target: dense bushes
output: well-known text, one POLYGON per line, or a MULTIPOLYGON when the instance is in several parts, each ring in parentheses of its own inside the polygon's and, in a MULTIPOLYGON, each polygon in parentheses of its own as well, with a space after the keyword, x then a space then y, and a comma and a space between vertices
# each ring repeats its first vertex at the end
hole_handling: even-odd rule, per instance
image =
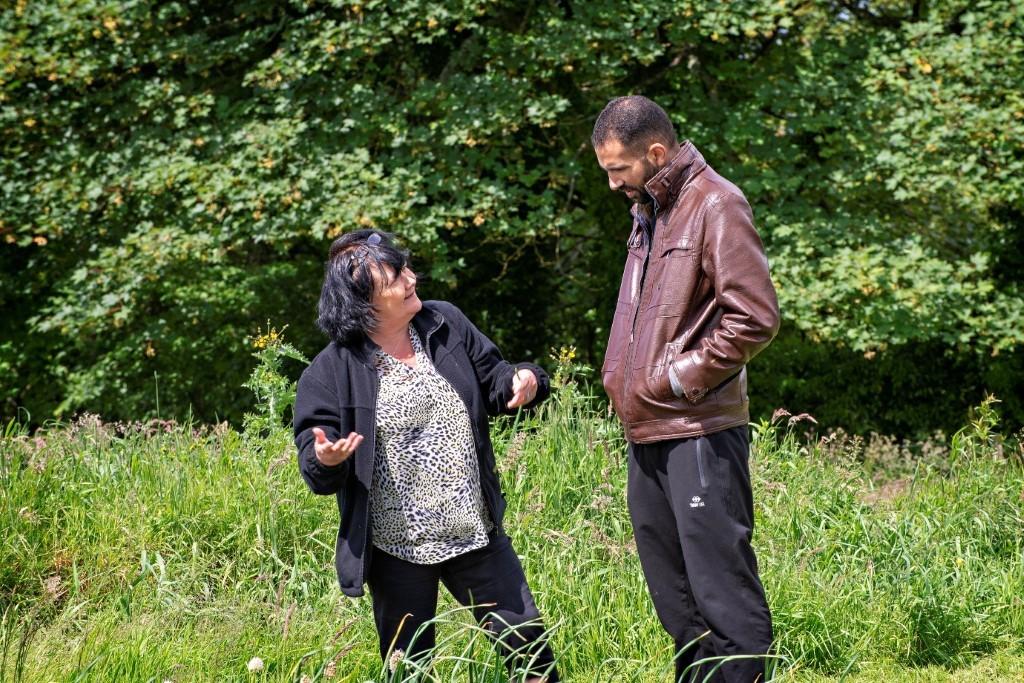
MULTIPOLYGON (((631 91, 654 96, 716 167, 746 190, 767 243, 789 331, 761 368, 756 400, 829 415, 848 426, 921 430, 952 425, 985 389, 1002 383, 1006 397, 1019 391, 1024 318, 1019 282, 1024 224, 1024 104, 1020 92, 1024 21, 1011 0, 916 3, 799 3, 792 0, 599 2, 463 0, 394 2, 109 2, 11 3, 0 14, 0 241, 0 399, 5 416, 27 407, 35 421, 81 409, 134 419, 161 414, 238 419, 247 403, 243 341, 269 318, 309 354, 321 343, 310 322, 327 240, 351 227, 372 225, 399 232, 419 258, 427 294, 457 300, 515 355, 543 357, 551 346, 574 342, 593 363, 601 357, 627 230, 625 207, 610 195, 586 145, 592 119, 609 97, 631 91), (899 416, 862 410, 860 388, 881 382, 929 400, 900 400, 899 416)), ((1024 408, 1006 405, 1011 423, 1024 423, 1024 408)))

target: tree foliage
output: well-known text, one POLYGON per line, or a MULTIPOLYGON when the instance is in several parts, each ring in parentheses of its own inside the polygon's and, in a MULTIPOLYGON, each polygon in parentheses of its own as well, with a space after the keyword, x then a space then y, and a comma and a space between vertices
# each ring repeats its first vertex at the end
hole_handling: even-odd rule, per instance
MULTIPOLYGON (((266 319, 289 326, 297 346, 312 353, 322 341, 311 325, 328 240, 359 225, 399 232, 416 256, 427 295, 456 300, 512 354, 542 357, 557 342, 575 343, 591 360, 600 360, 628 229, 625 206, 609 193, 588 145, 591 122, 610 97, 638 91, 658 100, 716 168, 747 192, 768 248, 790 337, 802 356, 838 353, 858 359, 840 385, 887 359, 911 357, 924 347, 969 369, 945 379, 979 395, 989 367, 1020 367, 1024 314, 1019 277, 1024 229, 1024 95, 1024 11, 1013 0, 910 2, 529 0, 202 2, 21 0, 0 14, 0 229, 4 255, 0 267, 0 389, 5 413, 26 405, 36 420, 86 407, 114 417, 155 412, 158 393, 165 410, 237 418, 247 405, 244 339, 266 319)), ((806 368, 784 365, 781 351, 765 360, 772 380, 756 390, 778 401, 806 368)))

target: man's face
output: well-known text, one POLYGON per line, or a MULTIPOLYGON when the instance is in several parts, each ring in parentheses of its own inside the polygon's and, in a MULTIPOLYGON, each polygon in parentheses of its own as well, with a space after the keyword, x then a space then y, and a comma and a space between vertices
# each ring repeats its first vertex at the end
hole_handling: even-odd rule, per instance
POLYGON ((652 201, 643 186, 658 172, 663 164, 658 164, 664 157, 664 147, 656 142, 645 151, 630 150, 622 145, 617 139, 611 138, 595 149, 599 164, 608 176, 609 187, 614 191, 623 192, 631 201, 646 204, 652 201))

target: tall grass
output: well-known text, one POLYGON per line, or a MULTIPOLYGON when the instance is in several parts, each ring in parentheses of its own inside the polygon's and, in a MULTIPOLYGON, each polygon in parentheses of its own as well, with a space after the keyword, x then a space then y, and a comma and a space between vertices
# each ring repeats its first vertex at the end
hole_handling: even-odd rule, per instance
MULTIPOLYGON (((29 436, 11 424, 0 442, 0 681, 388 680, 390 671, 379 662, 368 601, 341 597, 333 572, 333 550, 338 511, 332 498, 313 497, 299 480, 288 435, 276 429, 241 434, 226 427, 165 423, 111 425, 86 417, 29 436)), ((1000 441, 993 404, 987 402, 939 454, 915 460, 888 481, 859 439, 802 437, 804 422, 780 419, 755 425, 752 464, 756 509, 755 545, 775 621, 779 680, 1021 680, 1024 675, 1024 474, 1018 445, 1000 441)), ((562 375, 561 387, 538 415, 500 422, 493 431, 508 508, 507 525, 551 633, 560 668, 568 681, 668 681, 673 653, 649 602, 631 535, 625 501, 625 448, 620 429, 578 386, 562 375)), ((446 596, 441 602, 437 653, 431 670, 418 672, 422 680, 504 681, 504 668, 466 612, 446 596)), ((416 673, 408 662, 398 672, 416 673)))

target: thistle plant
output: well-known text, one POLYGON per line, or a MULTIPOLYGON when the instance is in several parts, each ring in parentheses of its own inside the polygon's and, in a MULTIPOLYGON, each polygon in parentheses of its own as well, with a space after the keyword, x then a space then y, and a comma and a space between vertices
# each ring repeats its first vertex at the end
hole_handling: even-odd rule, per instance
POLYGON ((284 340, 283 334, 286 326, 279 331, 267 321, 267 333, 259 332, 251 343, 258 362, 244 386, 253 392, 256 400, 254 412, 245 414, 243 421, 243 431, 248 438, 264 438, 286 432, 286 414, 294 404, 296 392, 296 382, 288 378, 283 371, 285 359, 292 359, 308 365, 309 360, 296 348, 284 340))

